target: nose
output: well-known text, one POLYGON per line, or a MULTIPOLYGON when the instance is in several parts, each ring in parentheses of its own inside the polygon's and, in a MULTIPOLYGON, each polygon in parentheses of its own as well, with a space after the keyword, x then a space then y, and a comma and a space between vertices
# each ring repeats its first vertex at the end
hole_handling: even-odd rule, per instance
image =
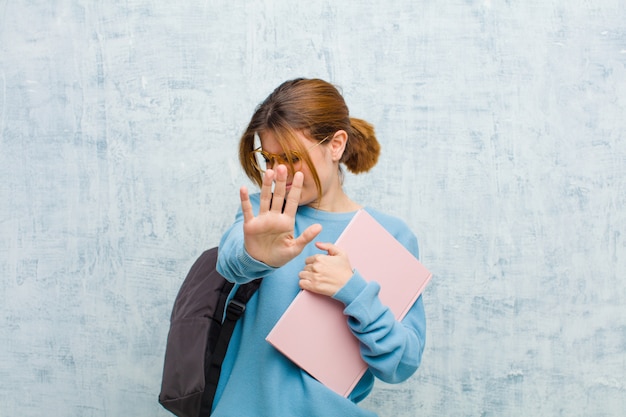
POLYGON ((284 164, 285 164, 279 156, 272 155, 266 162, 267 168, 272 169, 274 169, 277 165, 284 164))
POLYGON ((280 165, 284 165, 289 170, 287 171, 291 171, 291 166, 288 161, 284 158, 280 156, 272 156, 270 160, 267 163, 268 168, 273 169, 277 166, 280 165))

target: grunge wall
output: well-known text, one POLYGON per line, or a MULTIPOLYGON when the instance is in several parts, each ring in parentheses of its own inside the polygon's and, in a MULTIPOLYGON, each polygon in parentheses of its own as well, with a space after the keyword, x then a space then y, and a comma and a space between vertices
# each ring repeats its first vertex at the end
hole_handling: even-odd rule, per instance
POLYGON ((129 0, 125 1, 41 0, 25 2, 0 1, 0 358, 0 415, 31 417, 167 416, 156 402, 171 305, 185 273, 202 250, 215 245, 237 210, 239 185, 247 183, 237 164, 236 143, 257 103, 282 81, 299 76, 325 78, 341 87, 354 116, 373 122, 384 150, 379 165, 368 175, 347 177, 346 188, 356 200, 404 218, 420 240, 422 260, 435 274, 424 296, 428 322, 427 345, 421 368, 408 382, 398 385, 379 384, 363 406, 386 416, 621 416, 626 407, 626 286, 623 279, 626 268, 626 7, 622 1, 350 1, 185 1, 129 0))

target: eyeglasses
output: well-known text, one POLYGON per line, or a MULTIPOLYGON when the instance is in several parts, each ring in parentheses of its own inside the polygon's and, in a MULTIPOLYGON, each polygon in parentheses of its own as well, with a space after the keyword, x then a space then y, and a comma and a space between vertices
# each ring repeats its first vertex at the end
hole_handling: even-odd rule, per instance
MULTIPOLYGON (((254 168, 263 174, 268 169, 273 169, 274 166, 282 164, 289 167, 294 166, 300 162, 302 158, 301 152, 295 151, 291 151, 289 157, 285 154, 280 155, 267 152, 260 147, 249 153, 250 160, 254 168)), ((308 152, 321 144, 332 136, 331 134, 305 150, 308 152)))

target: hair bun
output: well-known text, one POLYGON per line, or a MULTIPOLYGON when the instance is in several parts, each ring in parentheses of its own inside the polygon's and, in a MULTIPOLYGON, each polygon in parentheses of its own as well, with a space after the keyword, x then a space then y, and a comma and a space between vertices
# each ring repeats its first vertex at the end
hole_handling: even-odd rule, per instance
POLYGON ((349 134, 347 145, 341 162, 345 165, 350 172, 356 174, 368 171, 376 165, 380 154, 381 147, 376 137, 373 125, 364 120, 350 117, 350 123, 351 131, 349 134))

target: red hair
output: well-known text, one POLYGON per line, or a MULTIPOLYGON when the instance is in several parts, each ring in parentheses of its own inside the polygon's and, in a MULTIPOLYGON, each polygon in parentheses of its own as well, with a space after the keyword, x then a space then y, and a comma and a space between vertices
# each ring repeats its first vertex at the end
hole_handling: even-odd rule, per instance
POLYGON ((301 132, 311 139, 321 141, 340 130, 344 130, 349 135, 341 161, 351 173, 359 173, 369 171, 376 163, 380 153, 380 146, 376 138, 373 126, 362 119, 351 118, 344 99, 335 86, 323 80, 299 78, 285 82, 275 89, 256 109, 240 141, 239 148, 239 156, 240 162, 247 176, 260 187, 262 183, 262 176, 252 163, 250 157, 255 145, 255 136, 264 131, 271 131, 287 156, 291 157, 291 151, 296 149, 310 168, 320 196, 322 191, 320 181, 316 171, 306 150, 296 136, 296 132, 301 132))

